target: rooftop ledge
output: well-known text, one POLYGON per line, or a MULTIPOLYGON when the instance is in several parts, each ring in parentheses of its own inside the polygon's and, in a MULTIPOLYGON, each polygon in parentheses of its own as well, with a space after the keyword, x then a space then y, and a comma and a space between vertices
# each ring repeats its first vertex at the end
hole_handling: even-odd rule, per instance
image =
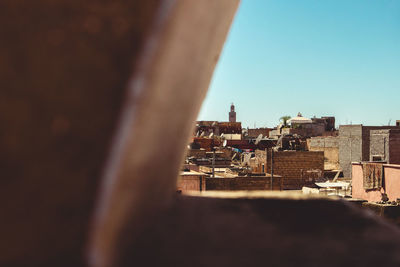
POLYGON ((335 201, 341 199, 338 197, 331 197, 309 194, 303 194, 299 192, 281 191, 233 191, 235 192, 229 191, 208 191, 202 192, 194 191, 190 191, 183 194, 189 196, 202 197, 213 198, 236 199, 261 199, 259 198, 268 199, 276 199, 299 200, 308 200, 312 199, 329 200, 335 201))
MULTIPOLYGON (((398 164, 383 164, 383 166, 388 167, 396 168, 400 168, 400 165, 398 164)), ((355 165, 363 165, 361 164, 365 162, 363 162, 353 162, 350 164, 355 165)), ((378 162, 374 162, 370 161, 372 162, 367 161, 367 162, 364 163, 380 163, 378 162)))

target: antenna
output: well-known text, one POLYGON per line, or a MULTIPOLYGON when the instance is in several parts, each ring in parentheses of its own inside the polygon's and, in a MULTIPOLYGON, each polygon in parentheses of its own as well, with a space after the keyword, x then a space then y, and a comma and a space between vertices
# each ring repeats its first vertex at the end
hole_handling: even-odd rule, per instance
POLYGON ((259 134, 257 138, 256 139, 255 143, 256 145, 262 140, 263 136, 262 134, 259 134))

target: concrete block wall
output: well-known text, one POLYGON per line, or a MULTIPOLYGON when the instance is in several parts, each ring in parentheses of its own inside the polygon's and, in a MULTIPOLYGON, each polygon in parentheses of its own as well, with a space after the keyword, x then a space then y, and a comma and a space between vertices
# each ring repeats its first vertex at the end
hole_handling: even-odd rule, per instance
POLYGON ((369 161, 370 159, 370 143, 371 143, 370 139, 371 135, 371 131, 376 130, 385 130, 389 132, 390 133, 391 131, 400 130, 400 127, 392 126, 363 126, 362 129, 363 134, 361 135, 363 136, 362 145, 363 152, 362 161, 369 161))
POLYGON ((379 160, 376 158, 381 158, 381 160, 386 162, 389 163, 389 144, 390 130, 371 130, 370 133, 370 156, 369 160, 371 161, 375 161, 379 160))
MULTIPOLYGON (((312 181, 307 175, 307 171, 320 171, 323 176, 324 166, 324 152, 320 151, 274 151, 273 164, 274 174, 284 177, 283 186, 284 189, 301 189, 301 187, 312 181)), ((271 173, 271 151, 268 151, 267 156, 267 173, 271 173)))
POLYGON ((343 175, 346 177, 351 177, 351 162, 362 161, 362 125, 340 125, 339 128, 339 161, 340 167, 343 171, 343 175))
POLYGON ((373 130, 381 130, 388 129, 399 130, 400 128, 395 126, 374 126, 352 125, 341 125, 339 128, 339 163, 345 177, 351 177, 351 162, 370 161, 370 132, 373 130))
POLYGON ((339 163, 339 138, 337 137, 312 137, 312 138, 308 140, 308 147, 310 151, 323 151, 324 153, 324 169, 327 170, 336 170, 340 168, 339 163))
POLYGON ((339 143, 339 139, 334 137, 312 137, 310 140, 310 146, 313 147, 334 148, 338 148, 339 143))

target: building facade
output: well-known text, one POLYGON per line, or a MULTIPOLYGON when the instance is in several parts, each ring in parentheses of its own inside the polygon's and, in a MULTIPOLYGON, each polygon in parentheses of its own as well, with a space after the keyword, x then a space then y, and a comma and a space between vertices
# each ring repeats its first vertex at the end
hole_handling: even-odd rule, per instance
POLYGON ((353 162, 370 161, 370 132, 373 130, 400 129, 400 127, 394 126, 364 126, 361 124, 359 125, 341 125, 339 128, 339 163, 345 177, 351 177, 352 171, 351 167, 351 163, 353 162))

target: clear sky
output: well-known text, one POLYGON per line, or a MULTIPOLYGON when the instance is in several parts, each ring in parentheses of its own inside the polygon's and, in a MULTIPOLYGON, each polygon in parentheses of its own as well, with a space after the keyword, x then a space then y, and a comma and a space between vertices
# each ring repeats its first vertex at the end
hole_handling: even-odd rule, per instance
POLYGON ((299 111, 306 117, 336 116, 337 125, 344 124, 387 125, 390 119, 392 125, 400 116, 400 0, 242 0, 223 51, 213 77, 208 94, 198 118, 200 120, 210 120, 227 121, 230 104, 235 103, 237 114, 237 120, 242 122, 244 127, 275 127, 282 115, 296 116, 299 111))

